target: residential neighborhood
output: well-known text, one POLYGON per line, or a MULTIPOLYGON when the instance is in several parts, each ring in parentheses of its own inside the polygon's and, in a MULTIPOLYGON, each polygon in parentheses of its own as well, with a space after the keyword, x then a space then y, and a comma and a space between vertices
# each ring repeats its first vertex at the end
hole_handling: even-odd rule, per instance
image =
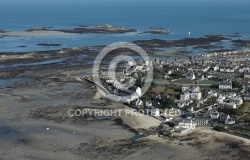
POLYGON ((120 96, 127 96, 133 93, 136 95, 126 99, 127 104, 139 112, 153 117, 161 121, 165 125, 169 125, 164 129, 164 133, 168 133, 168 135, 176 135, 190 132, 199 126, 203 126, 216 128, 221 127, 230 131, 230 127, 238 124, 245 125, 249 125, 250 119, 247 113, 243 113, 245 108, 250 107, 250 78, 250 70, 249 66, 250 62, 250 57, 247 51, 229 51, 217 53, 193 56, 183 59, 184 58, 166 59, 164 60, 156 58, 146 62, 141 61, 120 63, 112 70, 104 67, 100 69, 101 83, 111 93, 120 96), (148 71, 147 64, 153 64, 154 68, 153 81, 151 87, 143 96, 141 88, 145 82, 146 76, 148 71), (115 80, 109 77, 116 74, 115 80), (132 86, 127 86, 122 84, 135 84, 132 86))

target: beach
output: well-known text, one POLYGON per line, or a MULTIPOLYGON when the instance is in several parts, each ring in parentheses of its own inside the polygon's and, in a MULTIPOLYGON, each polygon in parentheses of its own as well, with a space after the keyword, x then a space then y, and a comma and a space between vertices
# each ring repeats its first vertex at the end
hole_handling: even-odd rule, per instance
MULTIPOLYGON (((114 117, 110 119, 97 119, 94 117, 70 117, 68 113, 69 109, 84 109, 88 108, 97 109, 118 109, 123 111, 132 109, 130 107, 104 99, 102 95, 98 93, 94 85, 78 77, 91 75, 92 69, 87 62, 85 65, 76 63, 72 67, 69 62, 74 60, 74 56, 79 56, 77 51, 73 54, 69 52, 56 51, 52 54, 45 51, 46 60, 56 59, 58 55, 69 60, 67 63, 65 61, 43 64, 35 64, 27 66, 19 66, 2 69, 0 74, 3 79, 1 80, 0 107, 0 117, 1 123, 0 138, 1 142, 0 147, 0 158, 3 159, 114 159, 171 159, 175 160, 184 159, 192 159, 196 160, 207 159, 249 159, 250 145, 249 140, 204 128, 198 129, 193 132, 179 137, 171 138, 158 137, 157 134, 148 136, 137 141, 130 140, 141 131, 150 130, 161 123, 156 119, 145 115, 141 116, 123 115, 114 117), (122 120, 122 123, 118 123, 117 118, 122 120)), ((24 62, 28 59, 32 58, 33 63, 40 60, 41 57, 36 57, 32 54, 28 54, 16 56, 10 54, 1 60, 2 64, 11 65, 24 62)))
POLYGON ((48 36, 46 37, 51 36, 64 36, 73 35, 75 34, 66 33, 58 31, 34 31, 30 32, 20 31, 16 31, 12 32, 8 32, 0 33, 0 37, 44 37, 48 36))

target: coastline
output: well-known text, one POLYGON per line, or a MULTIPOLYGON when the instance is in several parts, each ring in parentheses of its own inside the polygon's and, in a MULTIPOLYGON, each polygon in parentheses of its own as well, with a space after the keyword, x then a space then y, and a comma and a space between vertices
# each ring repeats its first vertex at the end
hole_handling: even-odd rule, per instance
POLYGON ((25 0, 2 0, 0 7, 0 150, 0 160, 78 160, 82 159, 87 160, 250 160, 250 9, 250 1, 243 0, 235 1, 200 1, 196 0, 186 1, 169 1, 159 0, 153 1, 75 0, 71 1, 25 0))
MULTIPOLYGON (((79 80, 79 77, 91 75, 92 69, 93 61, 100 51, 104 46, 88 46, 74 48, 62 49, 51 51, 29 52, 19 53, 21 52, 0 52, 0 62, 5 68, 0 67, 1 85, 0 101, 1 119, 5 123, 0 123, 2 128, 1 137, 3 141, 0 146, 4 150, 0 150, 0 155, 4 158, 11 156, 15 159, 28 158, 39 158, 45 156, 37 153, 36 157, 32 157, 33 153, 46 152, 45 158, 50 159, 55 156, 65 159, 85 157, 88 159, 100 159, 113 157, 113 159, 152 159, 166 157, 168 159, 177 160, 187 158, 197 160, 201 160, 210 158, 215 159, 229 159, 237 155, 243 159, 247 159, 248 152, 249 140, 240 137, 205 129, 200 129, 182 136, 172 138, 158 137, 158 135, 151 135, 137 141, 130 140, 139 133, 150 132, 161 122, 150 116, 135 117, 131 116, 125 117, 113 117, 122 119, 123 124, 118 124, 114 119, 104 120, 99 120, 92 117, 85 118, 68 118, 68 109, 75 108, 120 109, 132 109, 122 104, 114 103, 102 98, 96 91, 94 86, 84 81, 79 80), (16 153, 15 150, 22 150, 20 149, 29 150, 24 152, 16 153), (8 142, 8 138, 14 135, 15 138, 8 142)), ((208 53, 194 56, 206 59, 213 58, 214 53, 208 53)), ((230 52, 231 56, 243 53, 249 53, 249 50, 238 50, 230 52)), ((216 54, 219 58, 227 57, 229 52, 221 52, 216 54)), ((174 54, 168 55, 162 52, 162 55, 172 57, 178 56, 174 54)), ((182 56, 187 58, 192 54, 184 54, 182 56)), ((149 52, 149 54, 158 57, 153 52, 149 52)), ((152 43, 149 43, 149 50, 152 43)), ((119 56, 120 52, 115 53, 119 56)))

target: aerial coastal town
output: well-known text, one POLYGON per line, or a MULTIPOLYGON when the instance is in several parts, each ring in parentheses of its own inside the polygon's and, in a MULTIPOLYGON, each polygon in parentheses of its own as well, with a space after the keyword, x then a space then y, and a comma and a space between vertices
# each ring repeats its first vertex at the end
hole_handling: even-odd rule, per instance
MULTIPOLYGON (((249 61, 250 57, 249 40, 240 40, 241 36, 237 33, 230 36, 216 35, 211 34, 196 38, 186 38, 178 40, 167 40, 155 39, 126 42, 143 49, 138 52, 132 48, 120 47, 109 52, 103 58, 99 57, 109 45, 99 45, 58 49, 50 51, 16 52, 0 52, 0 74, 1 78, 0 83, 1 91, 0 96, 2 127, 1 133, 3 141, 0 146, 6 146, 1 156, 5 157, 12 156, 16 159, 28 155, 32 158, 33 152, 49 151, 46 159, 50 159, 62 152, 72 157, 95 159, 112 159, 128 158, 135 153, 137 158, 153 159, 158 156, 162 159, 187 159, 231 159, 236 156, 242 159, 249 159, 249 125, 250 119, 249 112, 250 104, 249 61), (16 154, 16 150, 25 148, 29 151, 22 153, 16 154), (139 53, 144 50, 147 54, 146 58, 139 53), (10 141, 9 136, 13 137, 10 141)), ((43 47, 54 48, 56 43, 45 43, 43 47)), ((38 31, 31 31, 24 34, 37 34, 38 31)), ((36 157, 44 157, 43 154, 36 157)), ((61 159, 65 159, 63 154, 61 159)))
POLYGON ((249 99, 250 101, 250 70, 249 66, 250 62, 250 54, 249 50, 239 51, 234 51, 218 52, 199 55, 194 55, 187 58, 160 60, 162 59, 153 59, 149 62, 144 63, 138 60, 136 64, 132 62, 119 63, 114 70, 109 71, 107 67, 102 67, 99 72, 102 80, 101 85, 108 92, 117 95, 126 95, 135 92, 137 96, 131 98, 126 100, 127 105, 148 116, 151 116, 161 121, 158 132, 159 136, 176 136, 186 134, 191 132, 197 128, 205 127, 239 136, 246 137, 250 135, 248 131, 249 127, 250 117, 248 110, 250 107, 249 99), (154 67, 153 81, 152 85, 145 95, 142 95, 141 88, 144 82, 147 71, 147 63, 153 63, 154 67), (119 85, 122 82, 136 83, 131 88, 125 89, 119 85), (109 77, 110 74, 117 74, 115 80, 109 77))
POLYGON ((0 160, 138 160, 250 160, 250 19, 249 0, 123 0, 68 0, 1 0, 0 13, 0 160))

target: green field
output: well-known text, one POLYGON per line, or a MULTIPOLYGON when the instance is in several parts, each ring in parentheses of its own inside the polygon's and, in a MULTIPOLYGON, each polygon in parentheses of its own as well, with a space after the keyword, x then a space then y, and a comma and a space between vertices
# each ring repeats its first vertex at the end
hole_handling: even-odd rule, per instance
POLYGON ((198 83, 200 85, 218 85, 218 81, 208 80, 203 80, 198 83))
POLYGON ((250 102, 244 102, 243 106, 240 107, 239 110, 241 113, 241 115, 236 117, 237 122, 238 121, 243 120, 249 122, 250 122, 250 102))
POLYGON ((231 126, 233 127, 229 127, 228 130, 232 131, 239 134, 250 137, 250 126, 231 126))
POLYGON ((155 79, 154 78, 153 83, 157 85, 164 86, 169 83, 166 81, 168 80, 162 79, 155 79))

